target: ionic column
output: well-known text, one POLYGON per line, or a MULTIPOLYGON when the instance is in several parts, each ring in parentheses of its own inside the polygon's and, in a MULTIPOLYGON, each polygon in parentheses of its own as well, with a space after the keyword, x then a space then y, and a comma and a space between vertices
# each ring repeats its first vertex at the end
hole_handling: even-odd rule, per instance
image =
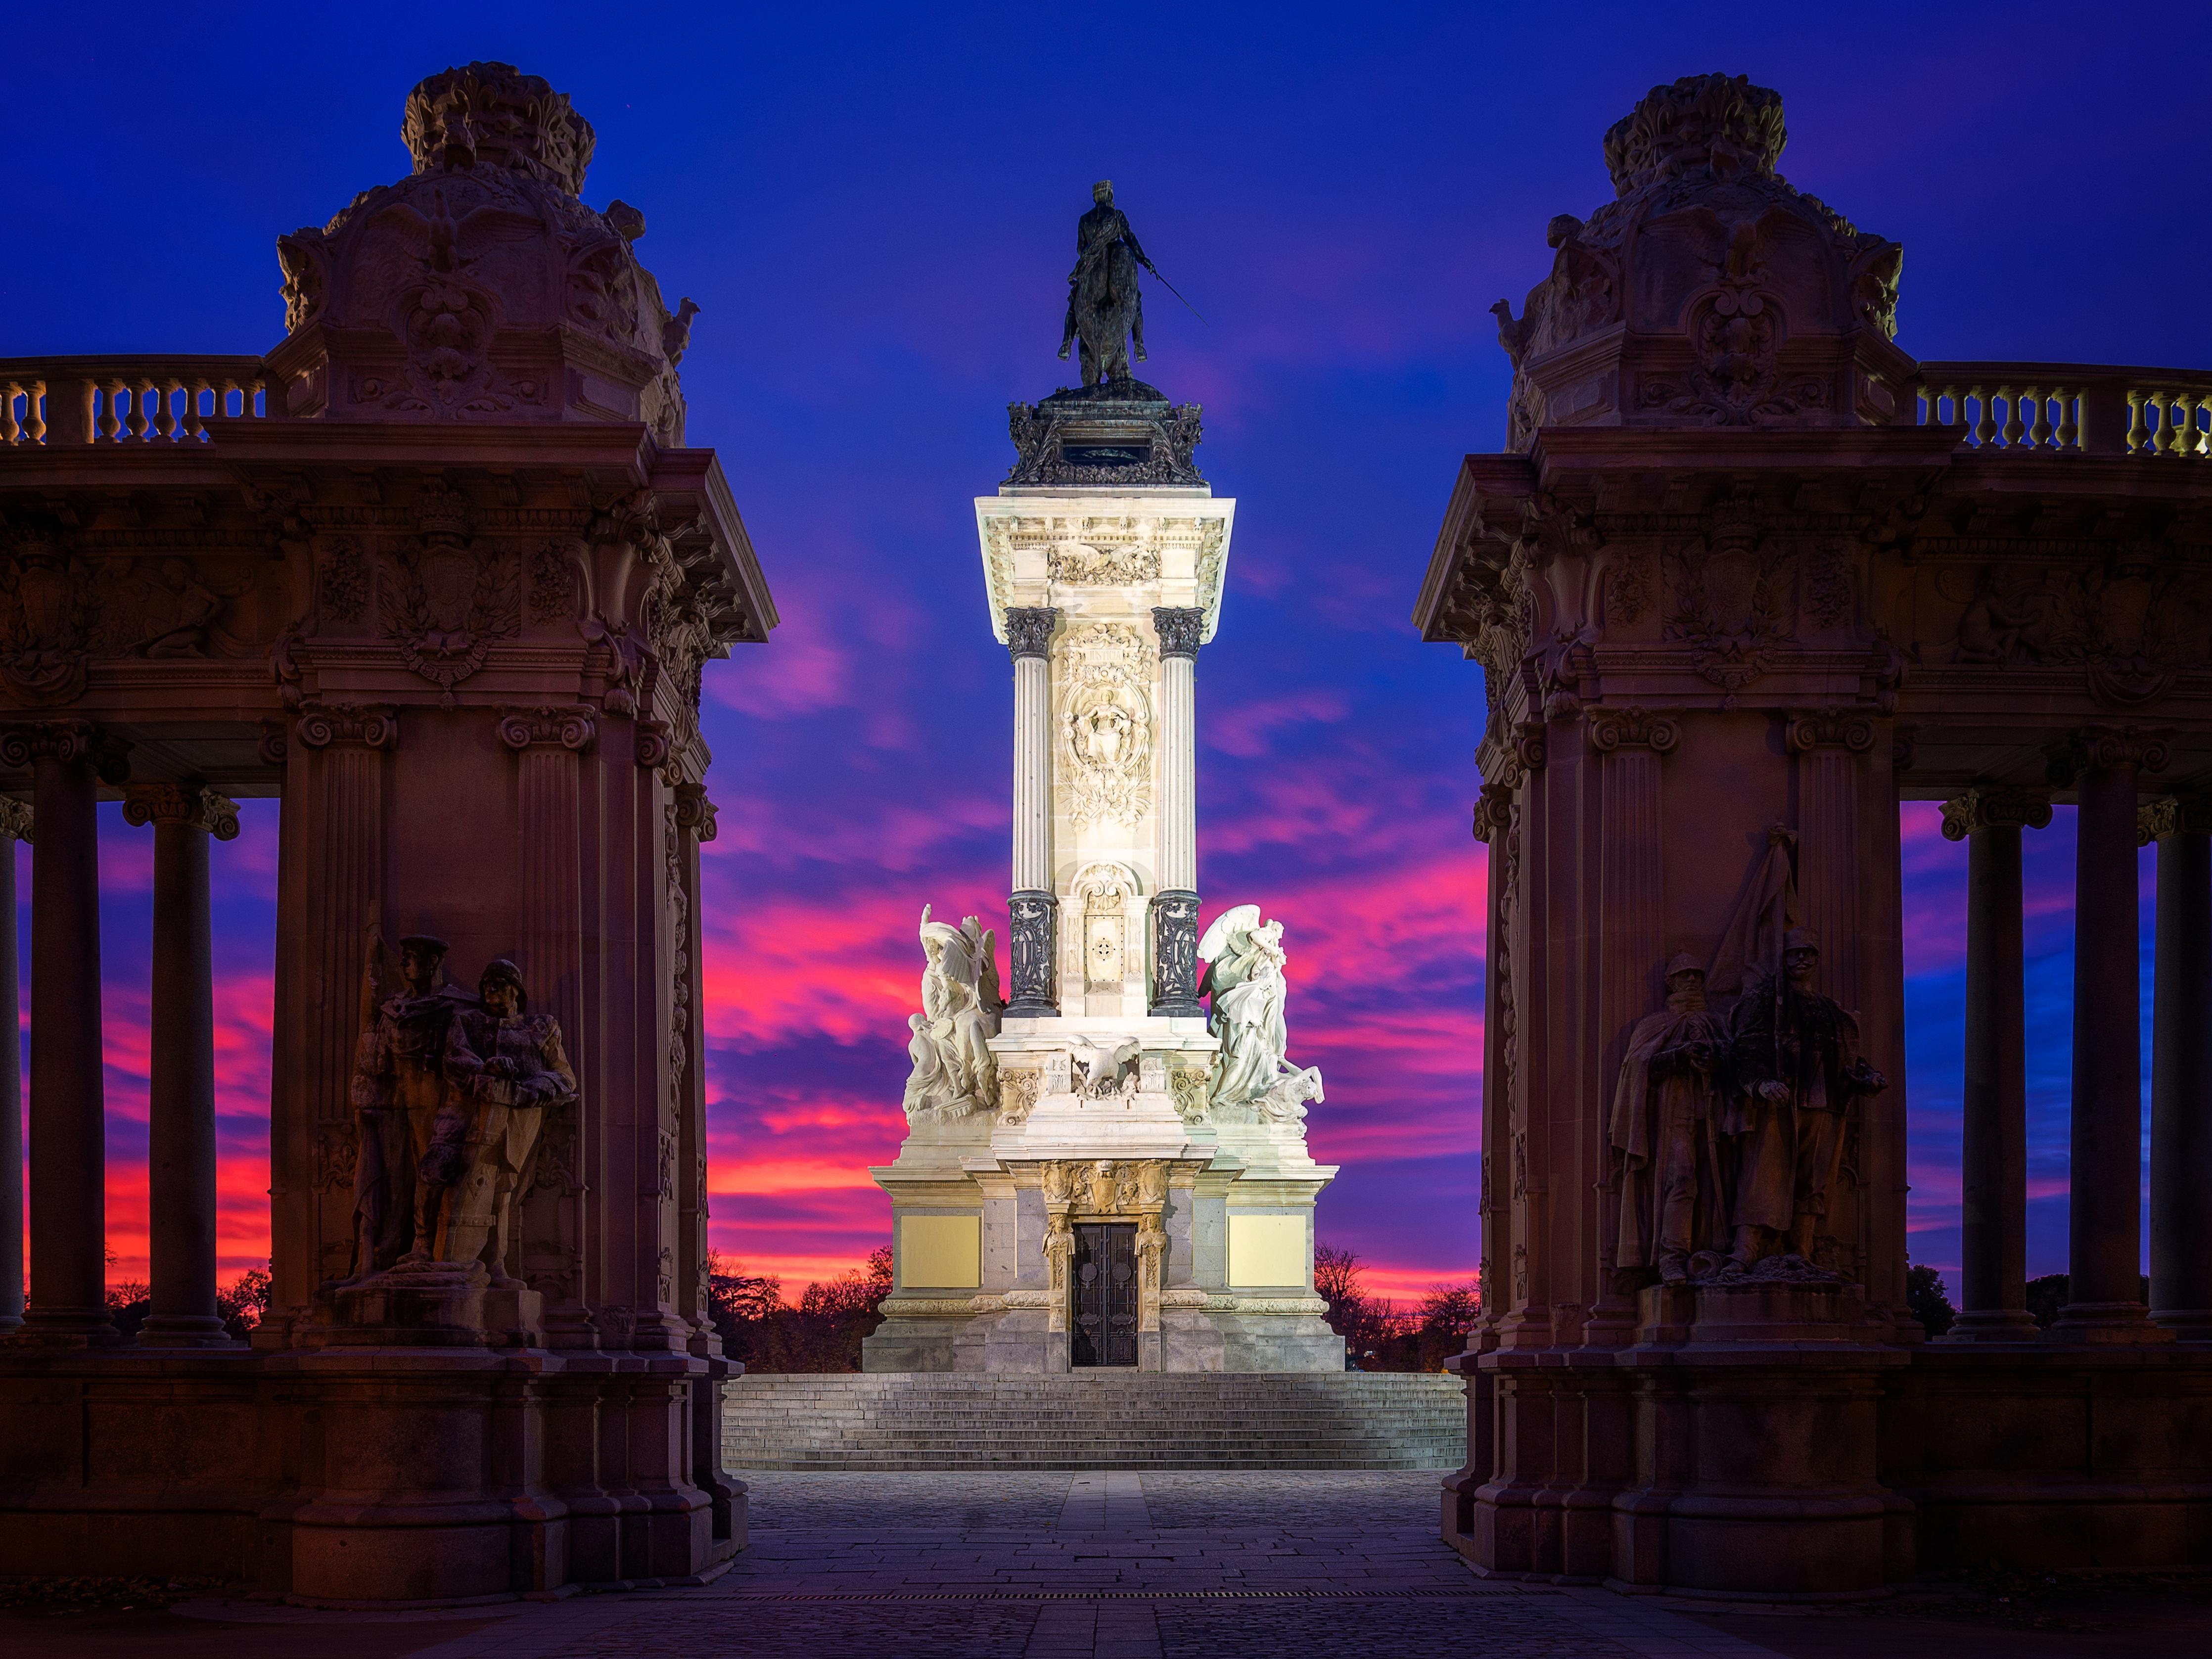
POLYGON ((2166 1334, 2148 1324, 2140 1288, 2142 1127, 2136 874, 2138 775, 2163 769, 2165 744, 2134 728, 2093 727, 2076 734, 2072 744, 2078 803, 2069 1217, 2069 1298, 2051 1334, 2058 1340, 2134 1342, 2166 1334))
POLYGON ((29 1117, 31 1287, 29 1305, 18 1340, 64 1346, 105 1344, 118 1340, 105 1300, 104 1121, 96 823, 97 770, 118 781, 124 772, 119 750, 88 722, 68 720, 11 729, 0 737, 0 766, 32 769, 38 838, 33 855, 33 997, 29 1117))
POLYGON ((18 979, 15 841, 32 839, 32 810, 11 797, 0 797, 0 1340, 21 1325, 23 1308, 23 1193, 19 1029, 17 1012, 20 1003, 18 979))
POLYGON ((130 785, 125 790, 125 817, 131 824, 155 826, 149 1114, 149 1309, 138 1340, 143 1346, 190 1346, 229 1340, 216 1308, 217 1213, 209 849, 210 835, 228 841, 240 833, 235 803, 197 785, 162 782, 130 785))
POLYGON ((1051 607, 1012 608, 1006 612, 1006 639, 1014 669, 1013 798, 1009 940, 1012 996, 1005 1012, 1011 1018, 1035 1018, 1058 1014, 1053 980, 1056 939, 1057 901, 1053 890, 1049 650, 1058 612, 1051 607))
POLYGON ((2037 1332, 2025 1302, 2027 1138, 2024 1025, 2021 829, 2047 827, 2052 815, 2046 793, 2021 788, 1972 790, 1943 806, 1943 835, 1967 841, 1969 855, 1963 1115, 1960 1313, 1945 1341, 2033 1340, 2037 1332))
POLYGON ((1205 1012, 1196 992, 1199 896, 1196 889, 1195 805, 1194 662, 1206 617, 1202 608, 1161 607, 1152 611, 1161 659, 1160 709, 1161 761, 1158 787, 1156 861, 1158 887, 1152 905, 1153 982, 1150 1012, 1157 1016, 1199 1017, 1205 1012))
POLYGON ((2146 809, 2144 830, 2158 842, 2150 1154, 2150 1263, 2152 1319, 2185 1340, 2212 1340, 2212 800, 2162 800, 2146 809))

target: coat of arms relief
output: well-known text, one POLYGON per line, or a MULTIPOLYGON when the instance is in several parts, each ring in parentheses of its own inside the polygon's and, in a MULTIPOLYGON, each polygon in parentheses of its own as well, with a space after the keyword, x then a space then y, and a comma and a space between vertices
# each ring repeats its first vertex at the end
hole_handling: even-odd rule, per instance
POLYGON ((1154 670, 1152 647, 1134 628, 1122 623, 1095 623, 1070 634, 1061 646, 1060 761, 1068 787, 1066 797, 1073 821, 1079 829, 1109 821, 1135 827, 1150 804, 1152 718, 1150 690, 1154 670))

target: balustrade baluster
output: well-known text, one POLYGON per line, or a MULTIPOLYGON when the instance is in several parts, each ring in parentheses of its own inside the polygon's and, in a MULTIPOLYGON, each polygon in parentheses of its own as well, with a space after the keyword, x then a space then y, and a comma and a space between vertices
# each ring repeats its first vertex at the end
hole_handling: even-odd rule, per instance
POLYGON ((210 383, 204 377, 196 377, 188 383, 185 423, 185 431, 189 438, 195 441, 204 440, 204 428, 201 407, 201 397, 210 391, 210 383))
POLYGON ((0 382, 5 391, 0 392, 0 442, 13 445, 21 441, 21 431, 15 413, 15 399, 22 394, 22 388, 15 381, 0 382))
POLYGON ((2154 452, 2162 456, 2178 453, 2177 436, 2173 419, 2173 393, 2161 391, 2151 393, 2148 399, 2157 412, 2158 424, 2153 441, 2154 452))
POLYGON ((2063 450, 2074 450, 2079 447, 2080 428, 2077 422, 2075 399, 2080 394, 2077 390, 2061 387, 2053 389, 2057 405, 2058 421, 2055 434, 2057 447, 2063 450))
POLYGON ((178 422, 171 404, 177 384, 172 376, 157 377, 154 384, 156 399, 153 417, 153 425, 155 434, 164 441, 173 441, 178 422))
POLYGON ((2031 419, 2027 439, 2031 446, 2039 448, 2049 447, 2051 433, 2046 402, 2047 391, 2030 386, 2023 391, 2022 396, 2028 402, 2031 419))
POLYGON ((120 387, 120 381, 109 384, 94 380, 89 382, 98 400, 98 414, 94 424, 94 440, 118 441, 120 431, 116 401, 120 387))
POLYGON ((2177 454, 2192 459, 2199 453, 2200 437, 2197 422, 2197 410, 2203 405, 2203 400, 2195 394, 2185 391, 2175 394, 2172 406, 2177 454))
POLYGON ((1994 416, 1994 398, 1978 384, 1969 387, 1968 397, 1978 401, 1979 416, 1973 428, 1973 441, 1978 447, 1986 447, 1995 441, 1997 428, 1994 416))
POLYGON ((141 377, 135 382, 121 379, 117 382, 119 391, 128 398, 128 410, 125 421, 125 431, 133 441, 143 441, 147 438, 149 430, 147 404, 152 384, 149 380, 141 377))
POLYGON ((2142 393, 2130 387, 2126 395, 2130 410, 2130 427, 2124 441, 2124 448, 2126 453, 2136 453, 2148 447, 2148 437, 2144 412, 2145 399, 2142 393))
POLYGON ((1996 395, 2005 399, 2007 416, 2002 430, 2003 443, 2008 448, 2019 447, 2025 429, 2021 416, 2021 394, 2009 386, 2000 386, 1996 395))

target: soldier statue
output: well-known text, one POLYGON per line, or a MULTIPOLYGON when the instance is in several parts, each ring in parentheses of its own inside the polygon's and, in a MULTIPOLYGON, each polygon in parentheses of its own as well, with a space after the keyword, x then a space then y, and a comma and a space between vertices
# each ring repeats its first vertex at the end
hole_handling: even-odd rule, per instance
POLYGON ((1730 1015, 1730 1047, 1734 1084, 1723 1128, 1741 1146, 1732 1217, 1735 1227, 1729 1271, 1746 1270, 1761 1257, 1784 1251, 1814 1263, 1850 1127, 1861 1098, 1883 1091, 1887 1080, 1859 1056, 1856 1020, 1834 1000, 1811 988, 1820 945, 1812 930, 1799 927, 1785 935, 1781 970, 1751 983, 1730 1015))
POLYGON ((450 1026, 445 1057, 447 1072, 457 1091, 474 1103, 463 1189, 456 1204, 451 1260, 484 1262, 495 1287, 519 1285, 507 1269, 514 1205, 529 1176, 547 1108, 574 1102, 578 1090, 556 1022, 550 1015, 530 1014, 520 971, 513 962, 501 958, 488 963, 480 978, 478 1006, 464 1010, 450 1026))
POLYGON ((1690 1277, 1692 1253, 1727 1249, 1729 1220, 1717 1133, 1721 1115, 1720 1085, 1729 1055, 1729 1033, 1723 1017, 1706 1009, 1705 968, 1692 956, 1680 952, 1667 965, 1667 1009, 1642 1018, 1632 1030, 1620 1074, 1609 1128, 1610 1142, 1620 1156, 1622 1178, 1616 1267, 1634 1273, 1656 1268, 1662 1283, 1680 1283, 1690 1277))

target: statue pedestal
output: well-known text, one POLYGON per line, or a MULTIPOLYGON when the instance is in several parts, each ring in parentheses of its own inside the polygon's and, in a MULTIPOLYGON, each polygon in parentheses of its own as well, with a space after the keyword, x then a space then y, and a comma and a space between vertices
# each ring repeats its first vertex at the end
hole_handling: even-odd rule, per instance
POLYGON ((1627 1373, 1634 1464, 1642 1481, 1618 1492, 1612 1502, 1613 1587, 1772 1601, 1847 1599, 1879 1594, 1900 1553, 1909 1577, 1911 1505, 1877 1480, 1877 1406, 1884 1376, 1910 1363, 1905 1352, 1881 1345, 1887 1328, 1871 1321, 1863 1289, 1856 1285, 1779 1278, 1648 1288, 1640 1293, 1638 1343, 1613 1357, 1627 1373))
POLYGON ((301 1346, 343 1346, 520 1349, 539 1346, 543 1340, 543 1297, 523 1285, 493 1285, 480 1264, 469 1269, 443 1263, 416 1269, 396 1268, 355 1285, 325 1289, 316 1293, 311 1317, 298 1332, 301 1346))

